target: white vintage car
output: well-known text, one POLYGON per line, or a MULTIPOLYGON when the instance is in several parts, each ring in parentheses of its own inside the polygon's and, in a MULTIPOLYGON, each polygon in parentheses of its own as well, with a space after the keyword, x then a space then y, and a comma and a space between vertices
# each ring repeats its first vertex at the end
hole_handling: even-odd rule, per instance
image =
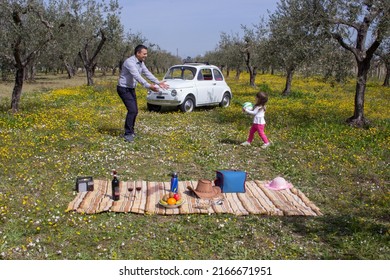
POLYGON ((223 74, 217 66, 201 63, 187 63, 180 65, 176 65, 169 68, 163 79, 167 82, 170 88, 166 90, 162 89, 158 92, 148 91, 147 100, 147 107, 149 111, 160 111, 162 107, 177 107, 183 112, 189 112, 193 111, 195 107, 206 106, 214 106, 218 105, 222 107, 229 107, 232 97, 232 93, 230 88, 225 81, 223 74))

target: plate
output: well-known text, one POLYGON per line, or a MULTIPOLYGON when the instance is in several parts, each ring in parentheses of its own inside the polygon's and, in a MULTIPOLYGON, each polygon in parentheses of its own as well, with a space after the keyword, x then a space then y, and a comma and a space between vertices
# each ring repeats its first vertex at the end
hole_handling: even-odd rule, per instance
POLYGON ((177 208, 184 204, 185 202, 183 199, 182 202, 179 204, 172 205, 166 204, 168 205, 162 204, 161 205, 160 201, 158 202, 159 204, 160 205, 166 208, 168 208, 172 209, 177 208))

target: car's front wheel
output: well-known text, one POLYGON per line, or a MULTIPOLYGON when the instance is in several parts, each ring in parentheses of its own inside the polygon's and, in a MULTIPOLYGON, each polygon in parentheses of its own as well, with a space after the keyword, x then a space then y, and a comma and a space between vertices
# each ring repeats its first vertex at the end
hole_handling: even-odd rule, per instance
POLYGON ((189 96, 187 96, 183 103, 180 105, 179 106, 180 110, 183 112, 192 112, 194 110, 195 106, 195 101, 193 97, 189 96))
POLYGON ((229 106, 231 101, 231 97, 229 93, 227 92, 225 92, 221 101, 219 105, 219 106, 224 108, 229 106))

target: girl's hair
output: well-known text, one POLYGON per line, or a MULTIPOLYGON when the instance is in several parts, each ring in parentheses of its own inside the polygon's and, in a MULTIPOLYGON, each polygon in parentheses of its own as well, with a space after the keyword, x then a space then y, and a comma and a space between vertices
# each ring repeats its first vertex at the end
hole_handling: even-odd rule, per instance
POLYGON ((265 103, 266 104, 268 100, 268 96, 267 93, 263 92, 262 93, 261 91, 256 94, 256 102, 255 106, 262 107, 266 108, 265 107, 265 103))

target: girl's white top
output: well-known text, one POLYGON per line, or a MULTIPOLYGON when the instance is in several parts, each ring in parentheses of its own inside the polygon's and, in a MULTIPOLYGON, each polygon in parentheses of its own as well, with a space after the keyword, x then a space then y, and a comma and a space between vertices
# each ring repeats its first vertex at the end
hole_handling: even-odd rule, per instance
POLYGON ((265 119, 265 107, 263 106, 256 106, 253 110, 245 109, 245 112, 249 114, 254 115, 253 123, 256 124, 266 124, 265 119))

